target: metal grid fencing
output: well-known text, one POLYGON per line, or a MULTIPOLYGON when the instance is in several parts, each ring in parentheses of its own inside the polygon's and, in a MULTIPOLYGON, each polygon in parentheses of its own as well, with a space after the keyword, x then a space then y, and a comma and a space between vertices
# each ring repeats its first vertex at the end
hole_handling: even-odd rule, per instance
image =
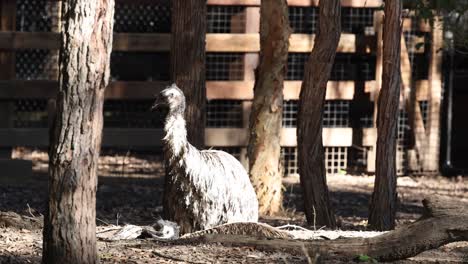
POLYGON ((215 128, 228 127, 242 128, 243 124, 243 117, 242 100, 212 100, 207 102, 206 121, 206 126, 215 128))
POLYGON ((246 24, 245 6, 207 6, 207 33, 240 33, 244 32, 246 24))
POLYGON ((295 147, 282 147, 281 150, 281 162, 283 166, 284 176, 295 176, 299 175, 298 167, 297 152, 297 148, 295 147))
POLYGON ((111 57, 111 76, 112 80, 133 81, 166 81, 170 79, 169 66, 170 61, 169 52, 112 52, 111 57))
MULTIPOLYGON (((152 3, 116 3, 114 28, 115 32, 140 33, 170 33, 171 27, 170 0, 165 0, 152 3)), ((170 79, 169 70, 169 53, 145 52, 113 52, 111 59, 111 75, 113 80, 132 81, 166 81, 170 79)), ((148 111, 152 100, 111 100, 104 104, 104 122, 106 127, 139 128, 158 128, 162 126, 162 116, 148 111)), ((60 21, 58 17, 58 3, 45 0, 17 0, 16 25, 18 31, 54 31, 60 21)), ((40 79, 55 79, 57 70, 57 55, 46 50, 24 50, 16 52, 16 78, 25 80, 40 79)), ((364 81, 375 80, 376 55, 351 54, 339 53, 336 57, 330 80, 340 81, 345 80, 364 81)), ((244 80, 245 72, 244 62, 245 53, 206 53, 206 80, 213 81, 244 80)), ((246 6, 207 6, 207 33, 240 33, 246 30, 246 6)), ((242 100, 212 100, 207 103, 206 122, 207 127, 244 127, 242 100)), ((326 165, 328 173, 337 173, 348 168, 364 168, 367 163, 367 157, 370 147, 326 147, 326 165)), ((323 127, 350 127, 352 122, 360 123, 360 129, 373 126, 373 113, 368 111, 360 114, 357 120, 352 120, 350 101, 335 100, 326 102, 323 115, 323 127)), ((16 115, 14 119, 14 127, 47 127, 47 104, 45 100, 15 100, 16 115)), ((342 8, 342 31, 348 33, 367 34, 372 31, 374 8, 342 8)), ((318 7, 289 7, 289 19, 294 33, 315 34, 318 24, 318 7)), ((405 33, 406 42, 416 36, 425 37, 424 53, 409 52, 412 69, 413 80, 427 79, 428 71, 430 34, 417 31, 416 24, 413 20, 411 31, 405 33)), ((406 173, 409 129, 407 113, 401 112, 399 116, 398 131, 398 174, 406 173)), ((310 53, 289 53, 286 80, 302 80, 304 76, 304 66, 310 53)), ((297 127, 298 100, 284 101, 283 127, 297 127)), ((282 148, 282 158, 286 175, 297 174, 297 150, 293 147, 282 148)), ((419 101, 424 124, 427 123, 429 105, 427 101, 419 101)), ((240 153, 241 148, 224 148, 231 153, 240 153)))
POLYGON ((56 79, 58 70, 58 57, 56 56, 56 52, 48 50, 38 49, 32 49, 30 50, 23 50, 15 52, 15 78, 21 80, 43 80, 56 79))
MULTIPOLYGON (((327 174, 334 174, 343 173, 347 171, 348 155, 348 147, 324 147, 325 154, 325 165, 327 174)), ((281 158, 285 176, 295 176, 299 175, 297 147, 282 147, 281 150, 281 158)))
POLYGON ((164 117, 161 111, 150 111, 153 101, 154 100, 105 100, 103 111, 104 121, 104 126, 110 128, 163 128, 164 117))
POLYGON ((342 32, 359 34, 362 33, 366 33, 369 28, 373 28, 374 18, 374 13, 376 9, 372 8, 353 8, 343 7, 342 10, 342 18, 341 16, 342 22, 341 21, 342 28, 342 32))
POLYGON ((244 80, 244 54, 234 53, 206 53, 206 80, 244 80))
POLYGON ((318 7, 289 7, 288 12, 289 10, 289 19, 291 28, 294 33, 312 34, 316 33, 316 31, 318 24, 318 7))
POLYGON ((347 169, 347 162, 348 164, 347 158, 348 148, 346 147, 325 147, 325 162, 326 170, 328 174, 332 174, 345 173, 347 169))
POLYGON ((114 32, 141 33, 171 33, 171 9, 169 0, 162 0, 151 3, 128 3, 116 2, 115 6, 114 23, 114 32))
MULTIPOLYGON (((350 102, 343 100, 329 100, 325 102, 323 114, 323 127, 349 127, 349 110, 350 102)), ((283 108, 283 127, 297 127, 298 100, 288 100, 284 101, 283 108)))
POLYGON ((21 99, 19 100, 15 100, 13 104, 14 106, 13 127, 18 128, 38 128, 47 127, 48 125, 47 100, 41 100, 21 99))
POLYGON ((49 1, 43 0, 16 0, 17 7, 16 12, 16 30, 23 32, 44 32, 52 31, 58 22, 58 3, 54 3, 49 1))
MULTIPOLYGON (((376 58, 372 55, 360 55, 356 54, 336 53, 335 61, 331 73, 330 80, 375 80, 375 72, 376 58)), ((288 62, 287 66, 288 70, 286 76, 286 80, 302 80, 304 77, 304 73, 305 65, 308 59, 309 53, 290 53, 288 57, 288 62)))

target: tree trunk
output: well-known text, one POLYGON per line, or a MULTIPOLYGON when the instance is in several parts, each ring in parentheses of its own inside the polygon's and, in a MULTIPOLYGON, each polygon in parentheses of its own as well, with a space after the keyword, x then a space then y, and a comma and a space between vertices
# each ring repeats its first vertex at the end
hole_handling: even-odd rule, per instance
MULTIPOLYGON (((206 26, 206 14, 207 12, 206 1, 200 0, 172 0, 172 14, 171 55, 171 74, 173 80, 184 93, 186 100, 186 105, 185 118, 187 130, 187 140, 194 146, 200 149, 204 147, 205 123, 206 96, 205 75, 205 48, 206 26)), ((168 209, 171 205, 169 201, 169 197, 166 191, 173 189, 174 182, 169 175, 168 171, 169 165, 166 163, 166 173, 163 200, 164 216, 169 219, 173 219, 168 209)))
POLYGON ((105 88, 108 83, 110 72, 109 62, 112 45, 114 0, 91 1, 81 0, 63 1, 62 9, 63 27, 60 54, 60 85, 57 101, 57 111, 51 131, 51 143, 49 151, 49 195, 48 208, 45 218, 43 253, 43 263, 97 263, 95 214, 98 158, 100 150, 103 121, 102 112, 105 88))
POLYGON ((398 0, 388 0, 385 4, 385 13, 383 29, 383 62, 382 85, 379 96, 378 103, 377 123, 378 135, 377 141, 376 164, 375 183, 370 205, 369 220, 368 222, 370 227, 377 230, 389 230, 395 228, 395 220, 397 196, 396 187, 396 149, 397 129, 400 89, 401 82, 400 61, 401 15, 402 3, 398 0))
POLYGON ((172 0, 172 24, 171 47, 171 72, 173 80, 184 93, 187 100, 187 104, 185 118, 187 125, 188 139, 191 144, 199 148, 204 146, 205 113, 206 99, 205 74, 205 47, 206 25, 206 0, 172 0))
POLYGON ((302 84, 299 102, 298 125, 297 133, 298 143, 298 154, 300 179, 304 194, 304 204, 307 220, 309 224, 320 226, 327 226, 333 228, 336 224, 334 214, 330 204, 329 195, 326 179, 326 173, 324 161, 324 152, 322 138, 322 115, 326 92, 327 82, 331 72, 337 48, 341 33, 341 9, 339 0, 329 0, 327 1, 320 1, 319 6, 320 11, 319 20, 319 29, 316 36, 315 43, 306 66, 304 80, 302 84))
POLYGON ((248 149, 250 173, 250 177, 259 201, 259 213, 269 215, 279 212, 282 207, 282 171, 280 161, 280 137, 282 125, 283 91, 283 84, 287 61, 289 42, 290 30, 288 15, 288 8, 286 0, 262 1, 260 12, 261 16, 260 33, 260 63, 256 71, 256 80, 254 88, 254 96, 249 129, 250 133, 248 149))
MULTIPOLYGON (((303 255, 306 251, 310 258, 318 257, 325 263, 339 261, 351 262, 360 256, 367 256, 380 261, 393 261, 400 260, 415 256, 422 252, 454 242, 461 241, 468 241, 468 207, 464 204, 455 204, 450 200, 443 200, 436 198, 431 198, 423 201, 425 211, 422 217, 415 222, 378 236, 367 238, 344 238, 333 240, 321 240, 303 241, 284 239, 270 239, 256 238, 251 236, 206 234, 193 240, 211 243, 221 243, 225 245, 240 247, 252 247, 265 250, 278 250, 303 255)), ((194 242, 190 239, 189 244, 194 242)))

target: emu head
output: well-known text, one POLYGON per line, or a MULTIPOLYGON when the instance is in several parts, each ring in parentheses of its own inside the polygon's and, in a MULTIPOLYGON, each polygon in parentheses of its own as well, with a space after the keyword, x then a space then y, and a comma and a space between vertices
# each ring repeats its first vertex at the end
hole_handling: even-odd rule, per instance
POLYGON ((175 83, 167 87, 156 96, 156 100, 152 107, 153 110, 160 107, 166 107, 169 109, 169 113, 178 113, 183 114, 186 106, 185 97, 181 89, 179 89, 175 83))

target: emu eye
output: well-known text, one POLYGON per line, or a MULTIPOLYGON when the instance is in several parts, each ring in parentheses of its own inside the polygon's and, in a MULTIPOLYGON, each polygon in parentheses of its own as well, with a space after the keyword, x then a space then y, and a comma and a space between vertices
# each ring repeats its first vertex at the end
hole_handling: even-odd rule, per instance
POLYGON ((174 94, 173 93, 169 93, 168 96, 168 98, 173 98, 174 96, 174 94))

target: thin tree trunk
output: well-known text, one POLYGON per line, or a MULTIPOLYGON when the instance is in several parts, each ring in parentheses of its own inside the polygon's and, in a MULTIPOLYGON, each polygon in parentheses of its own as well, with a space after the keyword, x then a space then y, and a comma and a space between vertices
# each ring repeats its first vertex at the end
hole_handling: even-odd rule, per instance
POLYGON ((389 230, 395 228, 395 220, 397 196, 396 187, 396 149, 397 129, 399 102, 401 79, 400 62, 401 14, 402 4, 400 0, 387 0, 385 3, 383 33, 383 63, 382 86, 379 96, 378 103, 377 124, 378 134, 377 143, 375 183, 370 205, 369 220, 368 222, 370 227, 377 230, 389 230))
MULTIPOLYGON (((190 143, 198 148, 204 147, 205 124, 206 92, 205 81, 205 47, 206 25, 206 0, 172 0, 172 14, 171 55, 171 71, 172 79, 183 92, 186 98, 186 106, 185 119, 187 127, 187 138, 190 143)), ((173 189, 174 182, 169 175, 167 169, 170 167, 166 163, 165 191, 163 197, 163 201, 164 215, 170 219, 172 218, 168 209, 172 206, 169 201, 169 197, 166 191, 173 189)))
POLYGON ((250 177, 259 201, 259 213, 269 215, 279 212, 282 207, 282 171, 280 161, 280 136, 282 125, 283 93, 283 84, 287 61, 289 42, 290 30, 288 15, 288 8, 286 0, 262 1, 260 12, 261 16, 260 33, 260 63, 256 71, 256 80, 254 88, 254 96, 250 121, 250 132, 248 152, 249 157, 250 177))
POLYGON ((198 148, 204 147, 205 112, 206 98, 205 75, 205 47, 206 25, 206 0, 172 0, 172 24, 171 47, 171 70, 172 78, 179 88, 183 90, 187 100, 187 104, 185 118, 187 124, 188 136, 188 141, 198 148))
POLYGON ((339 0, 330 0, 326 1, 320 1, 319 6, 320 11, 319 22, 319 29, 316 37, 314 46, 306 66, 304 80, 302 84, 299 102, 298 125, 297 133, 298 143, 298 154, 300 179, 304 195, 304 206, 308 223, 313 225, 322 226, 335 227, 336 225, 334 214, 330 202, 328 189, 326 181, 326 173, 324 161, 324 152, 322 138, 322 115, 326 92, 327 83, 331 72, 337 48, 341 33, 341 9, 339 0))
POLYGON ((60 85, 57 101, 57 111, 51 131, 51 143, 49 151, 49 195, 48 208, 45 218, 43 253, 43 263, 97 263, 95 211, 97 178, 97 170, 103 123, 102 110, 104 98, 104 91, 109 79, 109 66, 112 41, 114 0, 91 1, 81 0, 63 1, 62 11, 63 23, 60 56, 60 85))

